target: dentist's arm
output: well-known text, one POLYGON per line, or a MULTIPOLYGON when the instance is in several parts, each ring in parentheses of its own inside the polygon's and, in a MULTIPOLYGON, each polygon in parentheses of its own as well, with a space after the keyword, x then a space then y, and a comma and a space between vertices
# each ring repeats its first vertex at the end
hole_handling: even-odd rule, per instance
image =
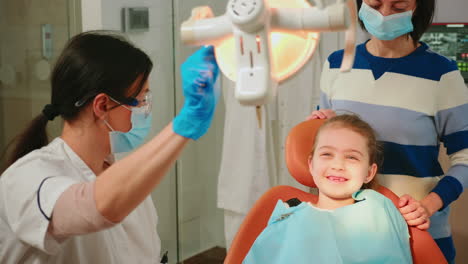
POLYGON ((213 89, 218 73, 218 67, 215 60, 213 46, 201 48, 187 59, 181 67, 185 100, 184 105, 178 116, 163 131, 150 141, 132 154, 105 170, 96 180, 95 193, 96 204, 99 212, 110 221, 117 222, 122 220, 146 198, 159 183, 180 154, 189 139, 197 139, 206 133, 211 123, 219 94, 213 89))
POLYGON ((189 139, 174 133, 171 122, 159 135, 127 157, 111 166, 97 177, 96 181, 79 183, 72 185, 60 195, 54 206, 51 220, 48 227, 48 233, 58 241, 62 241, 72 236, 96 232, 113 226, 121 221, 136 207, 141 203, 158 184, 180 154, 189 139))
POLYGON ((115 163, 98 176, 94 182, 77 183, 71 186, 61 194, 54 207, 51 220, 47 232, 59 241, 72 236, 95 232, 112 226, 121 221, 137 207, 151 192, 159 183, 180 154, 182 150, 190 139, 197 139, 203 135, 210 126, 217 100, 217 94, 213 91, 214 83, 218 74, 218 67, 215 60, 212 47, 204 47, 199 50, 189 57, 182 66, 182 74, 185 104, 178 116, 153 139, 122 160, 115 163))

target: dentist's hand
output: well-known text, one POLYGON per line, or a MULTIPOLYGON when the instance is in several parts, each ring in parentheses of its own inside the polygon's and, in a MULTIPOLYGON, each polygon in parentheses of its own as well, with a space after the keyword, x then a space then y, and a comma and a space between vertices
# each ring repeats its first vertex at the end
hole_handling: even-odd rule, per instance
POLYGON ((183 92, 185 99, 183 107, 180 112, 173 121, 173 128, 174 132, 182 136, 196 140, 206 133, 211 123, 219 96, 219 91, 214 91, 214 84, 218 76, 219 70, 214 54, 214 48, 211 46, 204 46, 194 53, 182 64, 181 69, 183 92))

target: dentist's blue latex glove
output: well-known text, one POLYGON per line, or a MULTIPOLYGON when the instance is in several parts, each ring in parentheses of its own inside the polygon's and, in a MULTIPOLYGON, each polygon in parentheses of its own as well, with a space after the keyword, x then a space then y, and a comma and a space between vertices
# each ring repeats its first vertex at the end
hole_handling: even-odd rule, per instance
POLYGON ((183 107, 180 112, 173 120, 173 128, 174 132, 182 136, 196 140, 205 134, 210 126, 215 110, 216 105, 219 98, 219 91, 215 91, 214 84, 218 76, 219 70, 214 54, 214 48, 211 46, 204 46, 194 53, 182 64, 181 69, 183 92, 185 99, 183 107))

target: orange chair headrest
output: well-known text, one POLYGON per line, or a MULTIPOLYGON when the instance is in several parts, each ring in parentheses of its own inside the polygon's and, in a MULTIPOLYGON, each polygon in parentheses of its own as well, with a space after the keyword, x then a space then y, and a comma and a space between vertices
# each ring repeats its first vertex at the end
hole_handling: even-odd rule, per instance
POLYGON ((315 141, 315 137, 319 128, 326 120, 322 119, 312 119, 301 123, 292 128, 287 137, 286 141, 285 150, 286 164, 291 175, 300 183, 309 187, 316 187, 311 174, 310 175, 308 164, 308 159, 315 141))

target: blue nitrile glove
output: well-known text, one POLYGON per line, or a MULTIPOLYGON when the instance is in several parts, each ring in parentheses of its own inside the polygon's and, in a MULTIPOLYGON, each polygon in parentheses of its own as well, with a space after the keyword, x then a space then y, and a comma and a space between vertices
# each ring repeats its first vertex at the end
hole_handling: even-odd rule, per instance
POLYGON ((219 96, 219 91, 214 91, 214 84, 218 76, 219 70, 214 54, 214 48, 211 46, 204 46, 193 54, 182 64, 181 69, 183 92, 185 99, 184 105, 180 112, 173 120, 173 128, 174 132, 182 136, 196 140, 205 134, 211 123, 219 96))

